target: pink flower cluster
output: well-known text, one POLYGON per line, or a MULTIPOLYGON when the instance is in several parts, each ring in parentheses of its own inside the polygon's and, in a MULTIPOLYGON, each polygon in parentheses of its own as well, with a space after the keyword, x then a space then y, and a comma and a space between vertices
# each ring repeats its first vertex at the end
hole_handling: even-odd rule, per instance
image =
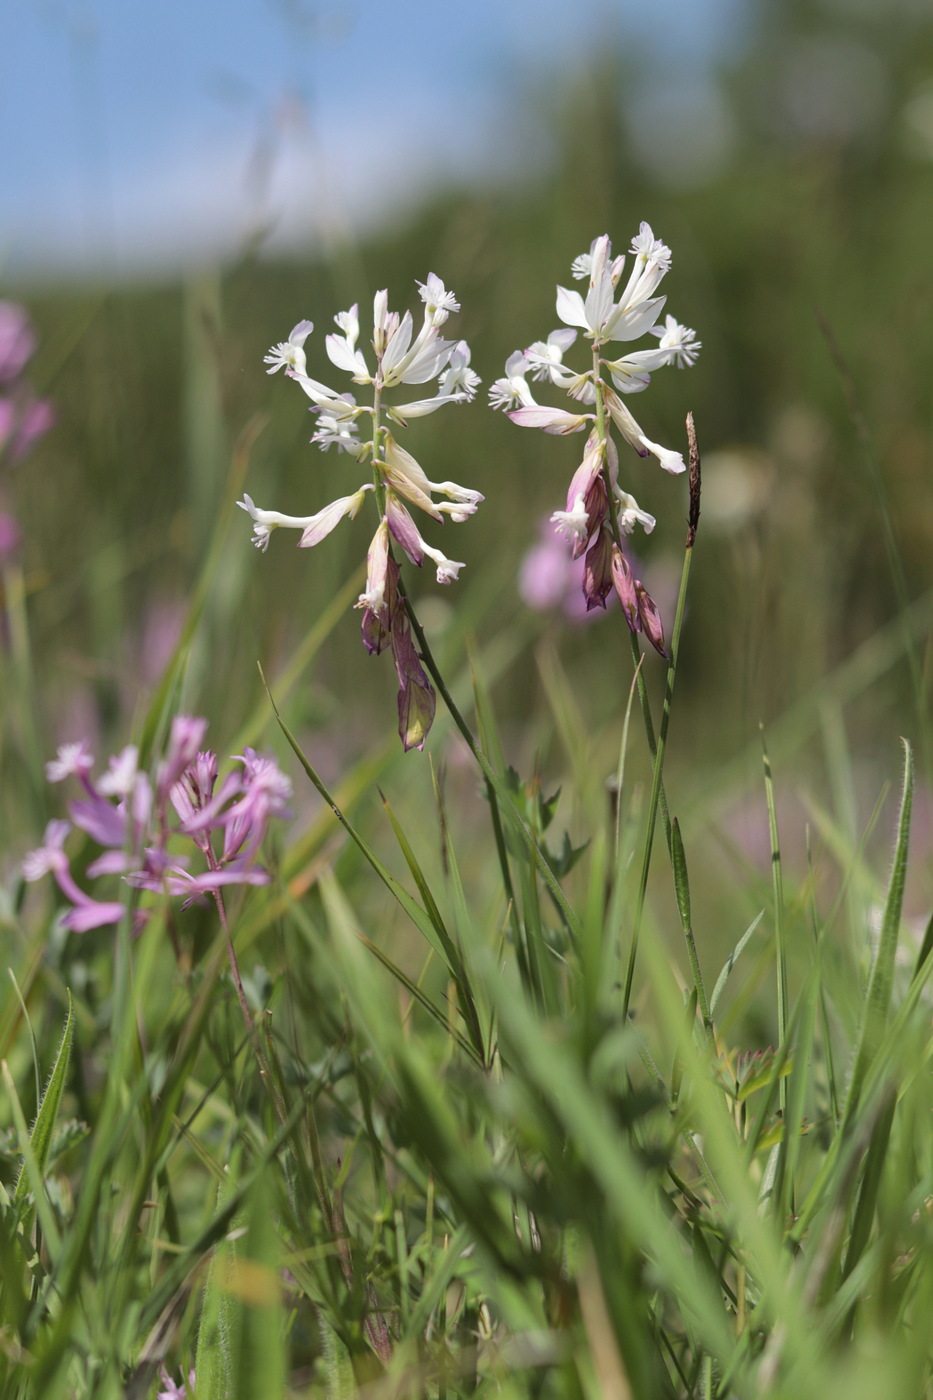
POLYGON ((76 933, 119 922, 125 910, 122 901, 100 901, 79 888, 63 846, 74 825, 104 849, 86 868, 87 878, 118 874, 132 887, 184 898, 186 904, 209 893, 218 898, 224 885, 268 883, 269 875, 256 861, 270 820, 287 816, 292 785, 273 760, 247 747, 237 761, 241 766, 218 782, 217 755, 201 748, 206 730, 205 719, 180 716, 173 721, 167 749, 152 778, 138 767, 138 749, 131 745, 110 760, 106 773, 94 778, 95 760, 85 740, 63 745, 46 767, 46 776, 53 784, 74 776, 85 795, 70 804, 71 821, 53 820, 47 826, 42 845, 24 858, 23 875, 30 882, 51 873, 72 906, 61 922, 76 933), (195 846, 206 867, 198 874, 189 873, 190 854, 177 850, 180 838, 195 846))

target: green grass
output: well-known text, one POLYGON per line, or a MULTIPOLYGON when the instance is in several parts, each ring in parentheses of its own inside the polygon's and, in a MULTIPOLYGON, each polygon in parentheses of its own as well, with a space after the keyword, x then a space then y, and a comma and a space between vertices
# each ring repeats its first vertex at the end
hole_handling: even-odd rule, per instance
POLYGON ((60 428, 19 471, 16 510, 30 522, 23 557, 4 566, 2 647, 0 977, 0 1395, 18 1400, 148 1397, 195 1369, 197 1400, 425 1396, 838 1400, 933 1396, 933 1090, 930 1077, 929 691, 928 448, 929 320, 912 290, 928 244, 928 197, 914 168, 839 149, 793 161, 763 140, 715 186, 674 196, 651 186, 590 121, 599 86, 567 96, 564 161, 551 187, 462 199, 328 265, 243 265, 183 287, 40 297, 42 387, 60 403, 60 428), (243 492, 306 512, 347 488, 344 469, 307 448, 308 418, 291 393, 262 374, 261 352, 303 314, 323 325, 338 308, 436 269, 463 297, 465 333, 487 383, 517 340, 548 332, 554 280, 596 232, 590 177, 574 164, 576 129, 590 130, 600 169, 617 169, 619 194, 601 185, 600 219, 621 239, 644 213, 676 248, 679 307, 707 342, 694 379, 651 386, 651 412, 668 442, 691 402, 714 483, 730 449, 765 475, 765 503, 735 527, 708 510, 681 575, 684 500, 646 476, 644 502, 659 518, 644 560, 680 597, 669 669, 650 653, 638 668, 619 613, 580 631, 518 605, 513 576, 542 516, 561 505, 576 446, 523 434, 479 408, 412 427, 413 451, 488 496, 464 532, 469 567, 450 607, 408 574, 420 646, 440 694, 426 753, 400 753, 390 666, 361 655, 352 608, 368 536, 349 523, 316 550, 253 552, 233 501, 243 492), (18 862, 68 800, 42 776, 57 739, 96 729, 99 757, 135 740, 154 770, 172 714, 205 713, 219 754, 272 749, 295 783, 295 818, 266 843, 272 884, 230 899, 230 927, 259 1045, 245 1029, 216 913, 154 903, 147 927, 65 934, 52 888, 22 885, 18 862), (153 675, 140 660, 156 604, 174 608, 174 651, 153 675))

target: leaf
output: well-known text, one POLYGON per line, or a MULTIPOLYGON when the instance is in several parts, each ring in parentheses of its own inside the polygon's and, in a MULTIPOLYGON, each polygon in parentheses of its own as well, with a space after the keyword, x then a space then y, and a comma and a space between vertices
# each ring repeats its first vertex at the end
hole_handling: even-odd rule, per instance
POLYGON ((878 1052, 884 1033, 893 989, 895 964, 904 894, 913 792, 913 758, 910 743, 904 738, 904 763, 901 799, 891 877, 883 915, 877 951, 866 995, 861 1032, 840 1131, 845 1131, 856 1109, 866 1076, 878 1052))
POLYGON ((764 916, 764 909, 755 918, 749 926, 730 954, 716 982, 710 1002, 710 1015, 714 1013, 720 996, 735 965, 764 916))
MULTIPOLYGON (((43 1096, 29 1139, 30 1153, 40 1180, 49 1162, 53 1140, 53 1135, 66 1081, 74 1032, 74 1016, 72 996, 68 990, 68 1010, 60 1044, 46 1090, 43 1096)), ((17 1182, 14 1195, 14 1202, 24 1198, 29 1184, 25 1155, 17 1182)))

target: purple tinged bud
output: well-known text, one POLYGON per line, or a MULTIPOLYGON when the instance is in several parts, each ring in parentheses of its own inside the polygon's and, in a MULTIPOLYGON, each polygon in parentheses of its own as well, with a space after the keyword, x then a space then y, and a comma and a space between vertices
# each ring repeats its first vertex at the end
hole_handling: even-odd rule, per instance
POLYGON ((189 766, 195 762, 206 732, 207 724, 206 719, 187 716, 176 716, 172 722, 168 747, 164 758, 158 769, 156 784, 156 789, 159 806, 164 806, 171 790, 189 766))
POLYGON ((636 584, 627 559, 613 542, 611 553, 611 569, 612 583, 620 602, 630 630, 634 633, 642 630, 642 624, 639 612, 639 605, 636 584))
POLYGON ((391 534, 405 552, 412 563, 419 567, 423 564, 424 557, 423 542, 411 515, 390 489, 386 491, 386 520, 391 534))
POLYGON ((367 555, 367 577, 365 590, 358 599, 356 606, 365 609, 370 609, 384 628, 389 628, 390 591, 394 591, 394 584, 397 577, 397 569, 389 555, 389 534, 387 520, 383 517, 372 540, 367 555), (395 577, 390 576, 390 563, 395 570, 395 577))
POLYGON ((637 598, 638 614, 643 632, 657 652, 665 659, 669 659, 669 654, 665 647, 663 625, 659 609, 654 601, 640 582, 636 581, 635 588, 637 598))
POLYGON ((390 639, 390 633, 382 626, 377 615, 371 607, 364 610, 361 626, 361 634, 364 647, 372 655, 378 655, 383 651, 390 639))
POLYGON ((404 610, 398 607, 393 618, 391 639, 393 655, 399 682, 398 704, 399 734, 406 752, 414 747, 421 749, 433 723, 436 707, 436 697, 411 638, 409 622, 404 610))
POLYGON ((586 600, 586 611, 599 607, 605 609, 606 599, 613 587, 612 561, 612 541, 606 530, 602 528, 586 555, 583 582, 583 590, 586 600))

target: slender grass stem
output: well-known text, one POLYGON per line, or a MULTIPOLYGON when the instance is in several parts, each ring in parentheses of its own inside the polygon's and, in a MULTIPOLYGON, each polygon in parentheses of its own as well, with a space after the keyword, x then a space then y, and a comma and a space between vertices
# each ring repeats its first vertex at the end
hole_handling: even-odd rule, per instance
POLYGON ((575 937, 579 937, 580 930, 579 921, 531 830, 508 796, 507 792, 450 693, 404 585, 399 579, 398 589, 419 645, 421 656, 445 703, 450 714, 494 794, 509 801, 512 817, 536 867, 555 901, 568 929, 575 937))
MULTIPOLYGON (((637 952, 653 848, 654 832, 659 806, 662 811, 669 847, 672 853, 672 828, 663 789, 662 773, 671 713, 672 701, 692 558, 700 509, 700 458, 692 414, 687 415, 687 431, 690 450, 689 480, 690 484, 690 505, 686 543, 677 604, 671 638, 671 652, 667 675, 661 722, 656 745, 652 745, 652 731, 650 725, 650 711, 643 700, 643 712, 646 716, 646 731, 653 761, 652 789, 649 804, 645 841, 628 964, 623 994, 623 1018, 627 1017, 630 1005, 637 952)), ((640 653, 635 635, 631 634, 633 649, 640 661, 640 653)))

